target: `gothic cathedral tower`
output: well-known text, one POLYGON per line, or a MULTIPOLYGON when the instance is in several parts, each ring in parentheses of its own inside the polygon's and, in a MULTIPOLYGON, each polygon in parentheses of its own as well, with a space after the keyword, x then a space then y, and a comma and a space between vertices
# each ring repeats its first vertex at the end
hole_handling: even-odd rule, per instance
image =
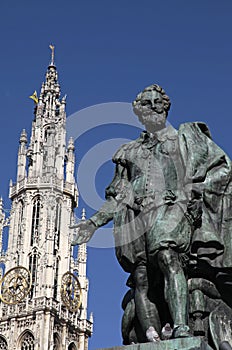
MULTIPOLYGON (((74 219, 74 209, 78 204, 78 192, 74 176, 74 143, 71 138, 66 147, 66 127, 65 98, 60 99, 60 89, 56 67, 54 61, 54 46, 49 46, 52 50, 52 59, 46 73, 46 81, 42 85, 41 92, 39 98, 35 93, 32 97, 35 103, 35 116, 32 126, 31 136, 29 144, 25 130, 21 133, 18 155, 17 176, 17 183, 10 183, 10 197, 12 201, 12 205, 9 223, 9 233, 8 250, 4 258, 5 266, 5 273, 1 281, 0 328, 0 349, 17 350, 88 350, 88 338, 92 333, 92 316, 87 320, 87 305, 88 283, 86 276, 86 264, 87 256, 85 243, 79 247, 77 260, 73 260, 71 247, 72 231, 68 228, 74 219)), ((2 204, 0 202, 0 232, 3 225, 2 204)))

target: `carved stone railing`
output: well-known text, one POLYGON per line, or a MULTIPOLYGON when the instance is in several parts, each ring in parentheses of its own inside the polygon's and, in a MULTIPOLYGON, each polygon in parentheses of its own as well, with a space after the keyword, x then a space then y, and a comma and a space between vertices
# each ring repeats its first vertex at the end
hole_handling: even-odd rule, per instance
POLYGON ((53 175, 54 176, 33 177, 24 178, 16 183, 12 183, 10 186, 10 190, 9 193, 10 197, 14 196, 23 189, 31 188, 36 187, 45 188, 51 185, 56 188, 69 194, 77 196, 76 195, 76 188, 75 184, 67 182, 62 179, 57 178, 57 176, 53 175))
POLYGON ((49 310, 54 314, 55 313, 59 318, 64 320, 65 322, 69 322, 74 327, 84 332, 87 331, 91 335, 93 330, 92 327, 93 327, 92 323, 88 320, 80 318, 80 314, 77 312, 75 313, 71 312, 67 309, 62 307, 61 303, 57 301, 52 298, 43 297, 39 297, 29 301, 25 301, 15 305, 2 304, 2 306, 0 309, 0 330, 3 323, 10 318, 16 318, 24 316, 36 311, 49 310))

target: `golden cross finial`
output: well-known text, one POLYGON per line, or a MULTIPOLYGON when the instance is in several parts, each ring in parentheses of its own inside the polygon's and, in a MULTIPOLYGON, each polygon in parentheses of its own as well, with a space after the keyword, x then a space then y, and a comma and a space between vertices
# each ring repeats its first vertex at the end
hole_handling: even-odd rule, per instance
POLYGON ((50 48, 52 52, 51 57, 51 65, 54 65, 54 54, 55 46, 51 44, 50 43, 49 48, 50 48))

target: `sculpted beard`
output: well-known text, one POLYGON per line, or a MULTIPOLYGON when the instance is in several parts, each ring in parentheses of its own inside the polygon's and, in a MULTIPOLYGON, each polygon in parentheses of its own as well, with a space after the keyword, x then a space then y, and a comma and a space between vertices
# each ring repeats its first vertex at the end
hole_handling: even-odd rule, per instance
POLYGON ((146 126, 147 125, 164 125, 166 120, 166 118, 165 114, 160 114, 153 112, 155 113, 144 115, 139 116, 139 119, 142 124, 146 126))
POLYGON ((144 125, 164 125, 166 121, 166 114, 163 109, 163 108, 156 111, 152 111, 149 107, 147 109, 146 107, 141 105, 141 103, 137 103, 134 107, 134 112, 138 117, 139 121, 144 125))

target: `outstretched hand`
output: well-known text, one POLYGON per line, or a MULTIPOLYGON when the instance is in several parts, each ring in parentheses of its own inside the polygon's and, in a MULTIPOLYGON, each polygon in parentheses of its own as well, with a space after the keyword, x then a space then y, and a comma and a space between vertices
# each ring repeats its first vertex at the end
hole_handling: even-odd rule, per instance
POLYGON ((86 221, 82 221, 75 225, 69 227, 74 229, 74 228, 78 230, 76 239, 73 241, 72 241, 71 245, 73 246, 85 243, 89 241, 97 228, 91 220, 84 220, 86 221))

